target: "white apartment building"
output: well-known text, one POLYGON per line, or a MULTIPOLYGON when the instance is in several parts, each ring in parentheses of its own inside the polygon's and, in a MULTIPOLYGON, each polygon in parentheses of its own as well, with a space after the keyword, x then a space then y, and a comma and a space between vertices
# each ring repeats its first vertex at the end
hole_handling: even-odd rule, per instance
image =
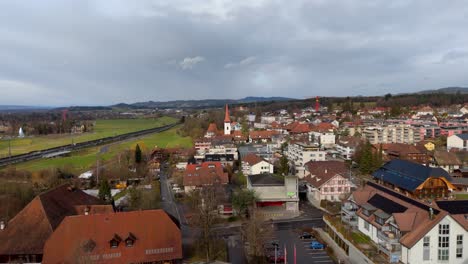
POLYGON ((309 132, 309 141, 318 142, 322 148, 331 148, 335 146, 335 141, 336 137, 333 131, 328 132, 324 132, 313 131, 309 132))
POLYGON ((293 166, 297 177, 302 178, 305 176, 305 164, 310 161, 326 161, 326 151, 321 150, 317 144, 313 144, 302 142, 297 142, 295 143, 290 143, 287 150, 286 155, 289 161, 293 166))
POLYGON ((336 143, 335 148, 341 157, 346 160, 351 160, 356 150, 356 149, 359 145, 360 141, 358 138, 354 137, 341 137, 337 144, 336 143))
POLYGON ((261 116, 261 123, 266 124, 270 124, 274 122, 275 120, 276 122, 276 116, 271 115, 267 115, 265 116, 261 116))
POLYGON ((398 143, 411 144, 421 141, 420 130, 409 125, 401 124, 396 125, 366 127, 362 132, 363 138, 367 139, 372 144, 398 143))

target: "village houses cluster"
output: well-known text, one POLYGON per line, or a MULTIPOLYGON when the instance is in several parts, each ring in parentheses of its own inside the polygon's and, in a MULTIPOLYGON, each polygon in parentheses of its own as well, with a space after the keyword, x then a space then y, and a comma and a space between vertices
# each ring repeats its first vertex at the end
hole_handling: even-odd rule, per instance
MULTIPOLYGON (((211 122, 202 138, 194 138, 194 149, 154 149, 151 155, 153 164, 159 164, 170 155, 176 158, 175 171, 182 176, 181 184, 173 187, 172 191, 186 194, 205 186, 218 185, 226 188, 241 177, 245 189, 251 190, 256 194, 255 208, 267 219, 290 219, 301 215, 300 200, 327 211, 326 203, 342 204, 339 213, 324 216, 327 233, 358 263, 367 262, 367 256, 349 242, 336 225, 336 220, 348 230, 367 236, 386 261, 405 263, 468 263, 468 213, 466 200, 455 200, 456 194, 468 192, 468 108, 461 105, 456 112, 424 106, 413 109, 412 113, 392 118, 382 118, 390 110, 383 107, 370 107, 353 114, 349 112, 328 111, 326 107, 316 106, 294 111, 280 110, 256 115, 254 110, 246 107, 225 105, 223 127, 211 122), (372 156, 381 156, 381 162, 368 179, 357 177, 356 173, 361 165, 354 158, 362 152, 366 144, 371 146, 372 156), (242 117, 235 120, 230 113, 239 111, 242 117), (444 120, 439 120, 436 113, 445 113, 444 120), (439 142, 442 137, 446 140, 443 148, 439 142)), ((180 223, 162 210, 115 212, 115 208, 71 186, 62 186, 37 197, 14 218, 0 226, 0 262, 19 259, 31 262, 42 261, 52 263, 74 259, 78 251, 87 252, 81 257, 93 261, 114 259, 125 262, 140 263, 179 263, 182 258, 182 243, 180 223)), ((220 204, 219 215, 236 215, 226 191, 226 196, 220 204)))

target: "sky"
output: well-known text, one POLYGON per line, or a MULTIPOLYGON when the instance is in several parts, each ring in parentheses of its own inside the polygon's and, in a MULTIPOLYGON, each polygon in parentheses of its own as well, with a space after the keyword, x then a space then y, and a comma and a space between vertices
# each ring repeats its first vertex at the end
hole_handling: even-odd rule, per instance
POLYGON ((246 96, 280 96, 291 97, 376 95, 417 91, 452 86, 468 86, 468 6, 465 1, 342 0, 294 0, 286 1, 250 0, 246 1, 210 0, 137 0, 40 0, 2 0, 0 6, 0 105, 64 106, 69 105, 108 105, 122 102, 161 101, 184 99, 242 98, 246 96))

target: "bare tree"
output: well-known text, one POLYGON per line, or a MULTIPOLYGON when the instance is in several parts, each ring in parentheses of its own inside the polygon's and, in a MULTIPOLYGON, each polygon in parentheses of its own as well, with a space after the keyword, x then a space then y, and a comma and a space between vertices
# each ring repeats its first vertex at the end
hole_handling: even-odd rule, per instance
POLYGON ((193 212, 192 224, 196 227, 200 229, 200 248, 204 253, 207 263, 215 259, 217 254, 216 249, 218 248, 216 244, 218 240, 213 235, 212 229, 218 219, 218 214, 217 210, 222 196, 223 190, 221 186, 216 184, 203 186, 202 188, 191 191, 187 196, 189 204, 193 212))
POLYGON ((242 233, 244 241, 248 243, 248 254, 250 259, 249 263, 264 263, 266 260, 265 251, 264 247, 270 237, 271 238, 273 235, 273 226, 271 222, 265 220, 263 216, 254 208, 251 208, 250 218, 242 228, 242 233))

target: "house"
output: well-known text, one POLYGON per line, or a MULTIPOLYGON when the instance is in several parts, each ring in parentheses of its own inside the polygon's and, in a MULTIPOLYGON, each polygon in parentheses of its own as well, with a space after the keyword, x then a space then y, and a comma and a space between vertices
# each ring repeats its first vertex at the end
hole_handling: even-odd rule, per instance
POLYGON ((88 215, 67 216, 48 239, 44 247, 43 263, 164 263, 179 263, 183 257, 181 232, 177 221, 162 210, 137 211, 112 213, 88 215))
POLYGON ((200 164, 188 164, 184 173, 183 179, 183 183, 185 192, 191 191, 197 188, 200 188, 207 185, 216 185, 214 184, 225 185, 229 182, 228 174, 223 171, 222 163, 218 162, 204 162, 200 164))
POLYGON ((326 152, 320 149, 317 144, 312 144, 306 141, 307 142, 291 142, 288 146, 287 150, 286 155, 289 161, 294 168, 296 174, 299 178, 303 178, 305 175, 305 164, 310 161, 325 161, 326 156, 326 152))
POLYGON ((331 124, 327 123, 323 123, 318 126, 314 127, 313 127, 311 132, 309 132, 309 141, 316 142, 318 142, 322 148, 331 148, 335 146, 335 139, 336 137, 333 131, 333 129, 325 128, 321 128, 321 125, 328 125, 332 126, 331 124))
POLYGON ((388 162, 371 174, 373 178, 385 185, 400 191, 410 196, 421 198, 426 197, 431 198, 444 197, 448 196, 456 188, 450 183, 451 177, 446 171, 441 168, 433 168, 408 161, 396 159, 388 162))
POLYGON ((273 173, 274 169, 274 168, 273 164, 272 164, 261 157, 255 154, 249 154, 245 156, 244 156, 242 160, 241 167, 242 165, 242 171, 244 175, 252 175, 266 173, 273 173))
POLYGON ((443 169, 449 173, 452 173, 463 166, 463 162, 461 162, 455 152, 448 152, 444 150, 436 150, 433 155, 433 160, 431 165, 434 167, 439 167, 443 169))
POLYGON ((261 130, 257 131, 250 131, 249 134, 250 142, 258 143, 262 143, 271 142, 274 135, 278 134, 278 132, 277 131, 265 130, 261 130))
POLYGON ((255 145, 251 145, 239 146, 238 150, 240 157, 241 160, 246 156, 250 154, 254 154, 266 160, 271 162, 273 157, 273 153, 272 148, 270 145, 266 145, 254 144, 255 145))
POLYGON ((207 132, 205 134, 205 138, 212 138, 219 134, 219 132, 217 128, 216 123, 210 123, 208 127, 207 132))
POLYGON ((113 207, 110 205, 104 205, 102 201, 79 190, 70 185, 65 184, 36 196, 29 204, 5 225, 0 231, 0 262, 41 262, 43 257, 43 252, 44 244, 66 216, 82 214, 87 214, 113 212, 113 207))
POLYGON ((447 149, 449 150, 453 148, 459 149, 462 150, 468 150, 468 133, 464 133, 466 134, 458 134, 447 137, 447 149))
POLYGON ((299 206, 298 183, 297 177, 291 176, 281 176, 268 173, 252 175, 247 176, 247 189, 254 191, 257 196, 256 206, 262 211, 266 218, 270 219, 278 217, 291 217, 299 214, 299 206))
POLYGON ((346 160, 351 160, 358 147, 361 143, 360 139, 356 137, 345 136, 341 136, 338 142, 335 147, 337 151, 342 158, 346 160))
POLYGON ((209 161, 218 161, 225 165, 230 164, 228 165, 233 165, 234 161, 238 160, 238 154, 237 147, 229 141, 229 143, 213 144, 207 149, 203 149, 197 150, 196 154, 194 157, 198 162, 209 161))
POLYGON ((344 199, 351 190, 352 184, 351 180, 349 178, 349 168, 344 162, 338 161, 310 161, 305 164, 306 176, 302 179, 307 182, 307 196, 309 200, 314 200, 319 203, 321 200, 338 201, 344 199))
POLYGON ((428 164, 430 160, 427 150, 423 147, 413 145, 409 144, 397 143, 389 143, 387 144, 377 144, 373 145, 373 149, 377 154, 381 147, 382 148, 383 156, 385 160, 389 160, 398 159, 406 160, 414 162, 421 164, 428 164))
POLYGON ((468 260, 464 238, 468 235, 468 220, 466 216, 468 212, 468 201, 436 201, 437 205, 433 204, 427 204, 375 183, 369 181, 366 186, 354 191, 342 207, 342 221, 349 224, 360 232, 368 236, 379 251, 386 255, 389 262, 398 262, 407 264, 414 263, 464 263, 468 260))

